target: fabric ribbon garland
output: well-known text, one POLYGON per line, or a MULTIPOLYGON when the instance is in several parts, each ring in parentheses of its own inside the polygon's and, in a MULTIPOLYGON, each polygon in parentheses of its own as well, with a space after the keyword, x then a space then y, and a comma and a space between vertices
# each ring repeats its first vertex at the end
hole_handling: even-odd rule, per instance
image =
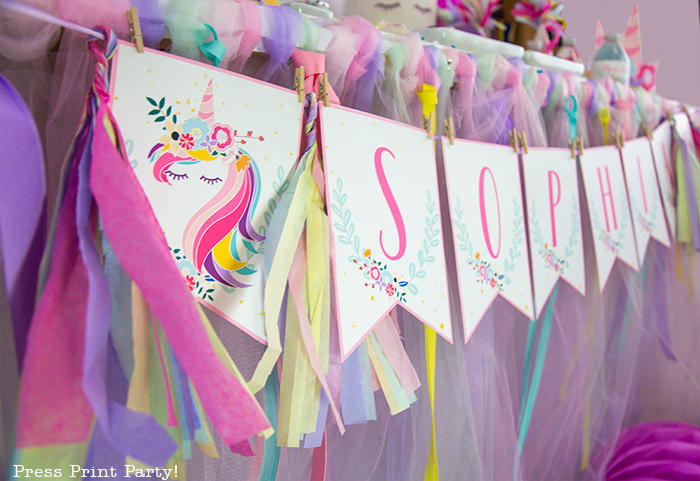
POLYGON ((167 436, 154 442, 152 437, 162 430, 149 415, 132 411, 107 399, 104 386, 105 340, 109 330, 109 295, 92 237, 95 210, 90 199, 94 196, 105 233, 112 243, 116 257, 138 286, 153 312, 160 320, 176 356, 195 385, 214 425, 225 443, 238 452, 252 454, 246 440, 250 436, 268 430, 270 426, 256 402, 214 352, 194 302, 179 272, 172 262, 160 229, 145 197, 121 151, 125 151, 107 104, 107 85, 108 59, 117 43, 114 34, 102 28, 107 37, 106 54, 101 51, 95 38, 90 40, 89 48, 96 60, 95 84, 89 97, 87 112, 74 154, 69 185, 59 221, 54 264, 38 310, 35 337, 32 347, 32 366, 23 385, 19 416, 18 447, 27 447, 41 443, 61 444, 86 440, 93 409, 98 418, 98 425, 116 449, 155 466, 165 464, 175 446, 167 436), (51 389, 50 408, 44 407, 37 399, 45 389, 51 389), (52 333, 49 321, 70 315, 71 321, 54 324, 63 334, 52 333), (233 402, 244 416, 233 418, 226 414, 233 402), (46 420, 50 412, 60 420, 60 430, 46 420), (74 364, 83 351, 85 355, 85 367, 74 364), (162 288, 169 292, 168 299, 162 297, 162 288), (77 254, 78 241, 81 247, 81 256, 77 254), (47 341, 61 346, 45 346, 47 341), (61 354, 68 347, 70 354, 61 354), (48 360, 48 351, 55 357, 48 360), (85 339, 85 349, 79 345, 85 339), (63 411, 54 407, 63 405, 63 411), (226 407, 220 402, 227 399, 226 407))

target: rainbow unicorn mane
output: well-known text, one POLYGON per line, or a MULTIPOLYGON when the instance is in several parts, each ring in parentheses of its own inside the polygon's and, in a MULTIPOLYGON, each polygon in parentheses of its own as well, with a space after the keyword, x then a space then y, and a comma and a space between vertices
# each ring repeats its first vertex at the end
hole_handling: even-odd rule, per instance
POLYGON ((179 182, 169 169, 175 164, 190 165, 202 162, 221 162, 227 166, 226 177, 216 195, 196 212, 186 225, 182 240, 183 250, 186 256, 200 273, 206 273, 225 286, 240 288, 249 286, 239 278, 253 274, 257 271, 249 265, 250 259, 259 252, 253 243, 263 242, 264 237, 255 231, 252 221, 259 199, 259 172, 251 155, 240 147, 251 140, 264 141, 262 136, 255 137, 251 130, 241 135, 229 125, 214 122, 213 83, 210 79, 205 91, 197 116, 187 119, 180 123, 170 107, 165 107, 163 99, 159 104, 148 97, 149 104, 158 108, 151 111, 149 115, 159 115, 155 120, 164 122, 164 133, 150 151, 148 157, 153 166, 153 176, 159 182, 171 185, 171 181, 179 182))

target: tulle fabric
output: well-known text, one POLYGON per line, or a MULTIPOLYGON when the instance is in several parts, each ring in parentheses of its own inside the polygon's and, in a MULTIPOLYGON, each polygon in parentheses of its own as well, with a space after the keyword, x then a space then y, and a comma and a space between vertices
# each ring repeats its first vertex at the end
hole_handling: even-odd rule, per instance
POLYGON ((262 22, 259 4, 251 0, 240 0, 236 2, 218 0, 211 1, 207 17, 217 32, 220 40, 226 48, 221 64, 221 67, 237 72, 241 72, 246 62, 252 53, 254 48, 262 38, 262 22))
POLYGON ((523 83, 523 77, 526 68, 524 62, 519 59, 511 59, 508 74, 507 86, 513 90, 513 105, 511 114, 514 128, 519 132, 523 132, 527 138, 528 145, 536 147, 545 147, 548 145, 544 122, 540 110, 540 104, 534 96, 528 94, 523 83))
POLYGON ((401 72, 405 66, 408 60, 408 53, 406 45, 403 41, 393 41, 385 52, 386 59, 384 75, 382 85, 378 92, 374 112, 378 115, 403 123, 410 124, 411 120, 401 86, 401 72))
POLYGON ((170 52, 176 55, 194 60, 205 61, 199 49, 199 37, 204 28, 204 20, 208 8, 208 1, 194 3, 184 0, 170 0, 165 7, 164 12, 164 21, 170 35, 171 43, 170 52))

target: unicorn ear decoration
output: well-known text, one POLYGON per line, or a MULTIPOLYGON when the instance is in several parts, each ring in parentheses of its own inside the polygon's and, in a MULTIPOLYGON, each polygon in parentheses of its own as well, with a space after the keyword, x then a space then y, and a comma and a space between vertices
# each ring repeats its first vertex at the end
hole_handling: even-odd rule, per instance
MULTIPOLYGON (((636 87, 641 87, 648 91, 655 91, 655 78, 657 63, 643 63, 642 58, 641 34, 639 20, 638 6, 635 6, 628 20, 623 36, 622 44, 630 58, 632 67, 631 74, 630 85, 636 87)), ((595 46, 597 51, 604 41, 604 31, 599 19, 596 28, 595 46)))

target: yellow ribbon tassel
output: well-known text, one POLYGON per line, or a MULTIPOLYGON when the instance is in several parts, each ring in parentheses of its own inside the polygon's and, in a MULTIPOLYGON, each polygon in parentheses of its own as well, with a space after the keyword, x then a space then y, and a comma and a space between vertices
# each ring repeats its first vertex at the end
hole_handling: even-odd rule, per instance
MULTIPOLYGON (((425 341, 426 363, 429 393, 431 408, 431 439, 428 457, 424 479, 426 481, 439 481, 439 474, 437 454, 435 422, 434 408, 435 382, 436 342, 436 333, 429 327, 425 325, 425 341)), ((436 107, 438 100, 435 86, 423 84, 421 88, 417 93, 423 108, 422 110, 424 118, 433 120, 429 128, 434 135, 435 129, 436 107)))

